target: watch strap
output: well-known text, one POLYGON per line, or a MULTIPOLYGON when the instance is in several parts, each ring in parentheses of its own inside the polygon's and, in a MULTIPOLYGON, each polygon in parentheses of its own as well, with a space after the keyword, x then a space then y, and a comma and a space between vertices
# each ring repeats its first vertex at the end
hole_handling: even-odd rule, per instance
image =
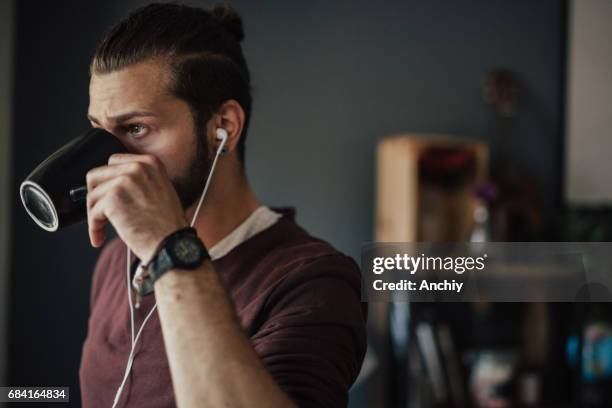
MULTIPOLYGON (((192 234, 193 237, 199 240, 196 229, 192 227, 186 227, 175 231, 162 240, 158 246, 154 255, 148 263, 140 266, 148 271, 143 278, 142 282, 138 289, 138 293, 142 296, 150 294, 154 291, 154 283, 168 271, 176 267, 168 250, 167 244, 179 235, 192 234)), ((207 259, 211 259, 204 245, 200 242, 202 252, 203 250, 202 262, 207 259)))

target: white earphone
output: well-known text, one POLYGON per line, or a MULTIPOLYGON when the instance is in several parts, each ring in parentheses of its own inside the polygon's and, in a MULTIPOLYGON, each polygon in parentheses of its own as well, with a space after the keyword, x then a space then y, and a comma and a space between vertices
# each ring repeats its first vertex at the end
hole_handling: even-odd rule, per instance
POLYGON ((217 128, 216 131, 216 140, 221 141, 220 146, 221 155, 227 153, 227 149, 225 147, 228 138, 228 134, 227 131, 223 128, 217 128))
POLYGON ((227 131, 223 128, 217 128, 216 130, 217 140, 219 140, 223 141, 224 144, 226 140, 227 139, 228 135, 227 131))
MULTIPOLYGON (((135 337, 134 308, 132 297, 132 289, 130 283, 130 263, 131 251, 128 246, 127 253, 127 284, 128 298, 130 310, 131 334, 131 349, 123 379, 116 393, 112 407, 116 408, 132 367, 136 345, 140 337, 147 322, 157 307, 157 302, 153 307, 144 320, 135 337)), ((220 143, 215 155, 201 196, 192 219, 190 226, 193 227, 202 205, 215 169, 218 157, 226 152, 225 145, 228 138, 228 132, 223 128, 220 127, 216 129, 216 138, 220 143)))

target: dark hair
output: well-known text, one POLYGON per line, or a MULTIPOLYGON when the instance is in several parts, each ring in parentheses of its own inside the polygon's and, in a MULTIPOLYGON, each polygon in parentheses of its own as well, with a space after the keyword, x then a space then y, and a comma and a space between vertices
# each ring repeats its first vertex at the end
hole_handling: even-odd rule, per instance
POLYGON ((249 71, 240 44, 244 37, 242 19, 231 6, 217 5, 207 10, 174 3, 155 3, 137 9, 113 27, 96 51, 90 69, 91 73, 108 73, 148 59, 159 57, 168 62, 173 78, 170 93, 187 102, 191 110, 197 131, 205 130, 205 124, 225 100, 234 99, 243 107, 246 116, 241 138, 237 147, 240 161, 244 163, 245 140, 251 112, 252 101, 249 71))

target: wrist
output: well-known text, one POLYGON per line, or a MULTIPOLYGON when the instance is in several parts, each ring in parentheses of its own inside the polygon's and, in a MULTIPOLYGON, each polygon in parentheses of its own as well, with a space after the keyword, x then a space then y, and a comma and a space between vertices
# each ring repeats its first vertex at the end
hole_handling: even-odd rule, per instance
POLYGON ((153 286, 156 291, 163 287, 166 290, 177 289, 184 290, 185 287, 192 287, 197 286, 202 277, 207 275, 210 271, 214 271, 211 260, 206 258, 201 265, 187 273, 183 270, 176 268, 168 271, 153 282, 153 286))
POLYGON ((155 282, 168 272, 174 269, 191 272, 200 267, 210 257, 204 245, 197 235, 197 231, 191 227, 184 227, 172 232, 161 241, 151 258, 142 268, 147 271, 141 276, 139 294, 144 295, 149 294, 153 291, 155 282))
POLYGON ((178 222, 166 228, 156 231, 152 237, 148 239, 148 244, 147 248, 143 252, 142 256, 138 257, 146 264, 150 264, 159 251, 162 247, 167 238, 178 231, 183 229, 187 229, 190 225, 185 221, 181 222, 178 222))

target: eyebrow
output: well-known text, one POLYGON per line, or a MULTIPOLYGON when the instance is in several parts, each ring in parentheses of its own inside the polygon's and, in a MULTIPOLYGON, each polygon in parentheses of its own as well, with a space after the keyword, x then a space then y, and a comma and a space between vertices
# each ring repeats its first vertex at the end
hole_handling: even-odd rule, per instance
MULTIPOLYGON (((115 116, 108 117, 108 119, 116 123, 120 123, 132 119, 136 117, 145 117, 158 116, 152 112, 142 111, 135 111, 133 112, 129 112, 115 116)), ((88 113, 87 118, 94 123, 99 124, 99 121, 93 116, 88 113)))

